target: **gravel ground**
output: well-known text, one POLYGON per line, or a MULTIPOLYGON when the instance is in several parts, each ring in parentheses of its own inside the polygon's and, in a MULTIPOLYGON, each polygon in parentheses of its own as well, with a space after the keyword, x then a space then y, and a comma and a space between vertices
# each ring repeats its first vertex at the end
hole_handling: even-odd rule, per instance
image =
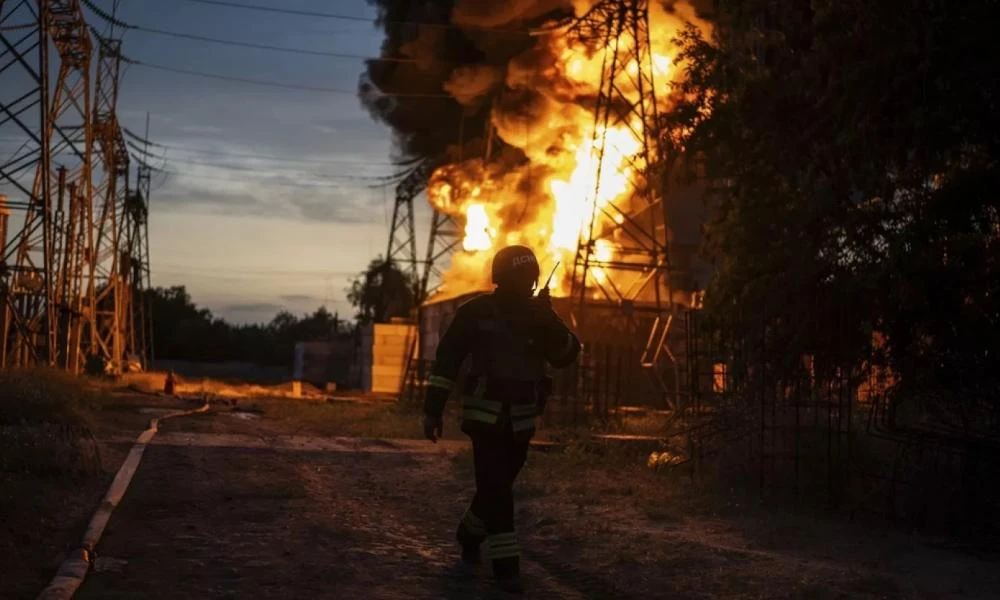
MULTIPOLYGON (((466 486, 454 479, 449 458, 457 450, 454 444, 431 453, 416 453, 386 441, 372 449, 327 449, 322 451, 180 444, 151 446, 123 505, 116 513, 98 551, 110 568, 90 576, 78 597, 83 598, 450 598, 494 597, 486 568, 466 574, 457 566, 452 532, 465 500, 466 486)), ((571 584, 530 560, 525 567, 527 584, 544 597, 581 597, 571 584)))
MULTIPOLYGON (((122 505, 117 509, 98 549, 98 563, 79 593, 78 598, 508 598, 493 588, 488 568, 464 570, 457 564, 453 531, 472 489, 469 443, 456 438, 434 445, 422 440, 357 438, 357 421, 340 427, 341 407, 234 414, 219 406, 214 414, 169 421, 148 450, 122 505)), ((715 497, 705 501, 678 481, 633 464, 579 452, 532 452, 518 486, 517 519, 526 551, 524 571, 531 598, 1000 598, 1000 576, 995 556, 972 555, 877 524, 768 512, 715 497)), ((355 412, 367 419, 363 427, 377 431, 402 431, 416 423, 381 418, 380 413, 355 412)), ((129 437, 119 429, 105 431, 108 444, 121 447, 129 437)))

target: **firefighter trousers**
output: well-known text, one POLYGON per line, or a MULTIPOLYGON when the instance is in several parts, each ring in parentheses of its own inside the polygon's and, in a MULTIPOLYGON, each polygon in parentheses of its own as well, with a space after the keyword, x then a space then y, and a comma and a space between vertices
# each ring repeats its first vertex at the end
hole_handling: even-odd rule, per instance
POLYGON ((472 435, 476 488, 475 495, 459 527, 459 541, 466 548, 487 542, 494 572, 497 577, 511 577, 519 574, 520 548, 514 528, 514 509, 513 486, 516 478, 525 463, 529 444, 527 440, 516 440, 509 419, 493 432, 472 435))

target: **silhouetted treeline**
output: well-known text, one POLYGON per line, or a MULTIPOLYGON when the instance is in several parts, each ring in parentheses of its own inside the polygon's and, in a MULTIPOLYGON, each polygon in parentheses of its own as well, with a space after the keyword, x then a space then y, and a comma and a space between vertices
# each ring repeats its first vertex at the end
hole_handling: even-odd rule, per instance
MULTIPOLYGON (((997 103, 1000 68, 994 58, 999 47, 992 25, 1000 14, 995 2, 972 0, 956 5, 923 0, 901 4, 836 2, 775 3, 762 0, 739 0, 719 9, 725 16, 713 39, 701 39, 693 29, 682 38, 678 62, 687 66, 689 78, 676 92, 679 102, 662 118, 671 156, 686 158, 691 176, 712 182, 704 252, 715 267, 705 306, 733 334, 765 343, 770 355, 795 367, 802 354, 827 355, 828 363, 845 367, 828 374, 836 378, 873 362, 893 371, 892 391, 900 400, 933 393, 935 406, 960 412, 1000 387, 995 341, 1000 334, 1000 148, 997 103)), ((966 422, 962 427, 971 430, 984 424, 966 422)))
POLYGON ((291 365, 294 358, 294 346, 296 342, 329 340, 336 336, 351 335, 352 325, 322 307, 310 315, 298 317, 286 311, 279 312, 268 324, 235 325, 215 316, 208 310, 197 306, 183 286, 148 290, 147 296, 153 319, 153 335, 154 355, 156 359, 200 361, 209 362, 242 361, 265 365, 291 365))

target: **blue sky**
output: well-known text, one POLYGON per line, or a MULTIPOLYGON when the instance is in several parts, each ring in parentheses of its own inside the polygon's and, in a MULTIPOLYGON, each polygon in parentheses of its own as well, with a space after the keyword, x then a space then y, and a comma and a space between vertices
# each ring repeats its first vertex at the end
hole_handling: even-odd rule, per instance
MULTIPOLYGON (((367 182, 339 178, 345 175, 377 176, 391 173, 391 132, 371 119, 354 94, 337 94, 264 87, 163 72, 136 65, 125 70, 119 109, 121 122, 134 133, 143 133, 147 111, 151 114, 150 139, 167 146, 165 173, 154 175, 151 203, 150 239, 153 282, 155 286, 186 285, 196 302, 233 322, 266 322, 281 308, 304 314, 322 305, 351 316, 344 292, 349 277, 386 248, 392 189, 370 189, 367 182), (246 154, 280 157, 287 160, 257 159, 246 154)), ((377 57, 382 34, 372 23, 271 14, 175 0, 122 0, 118 16, 130 24, 198 35, 324 51, 377 57)), ((123 52, 132 59, 179 68, 353 91, 363 68, 362 61, 279 53, 178 39, 131 30, 124 37, 123 52)), ((374 17, 374 11, 361 0, 283 0, 280 4, 256 0, 256 4, 374 17)), ((110 12, 112 0, 93 0, 110 12)), ((106 26, 94 16, 92 21, 103 32, 106 26)))

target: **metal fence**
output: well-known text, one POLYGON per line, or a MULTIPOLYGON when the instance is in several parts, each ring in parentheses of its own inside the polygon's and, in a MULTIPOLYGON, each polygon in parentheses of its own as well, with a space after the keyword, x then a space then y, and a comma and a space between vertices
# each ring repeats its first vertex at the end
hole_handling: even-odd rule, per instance
MULTIPOLYGON (((686 311, 677 326, 673 346, 678 368, 655 373, 642 365, 641 354, 628 340, 588 343, 575 366, 554 373, 553 391, 545 418, 547 427, 583 426, 592 431, 626 431, 630 417, 638 413, 663 416, 657 435, 665 447, 680 448, 685 457, 675 463, 697 475, 702 472, 755 491, 763 501, 826 507, 851 513, 877 515, 923 529, 982 534, 1000 532, 1000 399, 995 391, 956 390, 902 394, 894 391, 892 376, 870 359, 846 359, 847 327, 840 328, 836 313, 807 351, 791 357, 771 344, 766 314, 752 315, 760 326, 734 334, 705 321, 699 311, 686 311)), ((423 382, 432 363, 412 364, 404 400, 422 403, 423 382)))
POLYGON ((903 388, 875 359, 876 339, 872 339, 872 354, 857 358, 844 350, 851 334, 849 315, 835 311, 806 351, 792 356, 769 345, 770 323, 762 312, 753 315, 760 327, 739 329, 742 335, 728 335, 717 326, 693 324, 700 347, 690 355, 692 372, 713 372, 712 387, 693 385, 692 392, 709 411, 716 436, 693 442, 730 480, 742 477, 756 485, 760 498, 882 516, 917 528, 953 533, 1000 534, 1000 397, 997 390, 950 389, 918 390, 903 388))

